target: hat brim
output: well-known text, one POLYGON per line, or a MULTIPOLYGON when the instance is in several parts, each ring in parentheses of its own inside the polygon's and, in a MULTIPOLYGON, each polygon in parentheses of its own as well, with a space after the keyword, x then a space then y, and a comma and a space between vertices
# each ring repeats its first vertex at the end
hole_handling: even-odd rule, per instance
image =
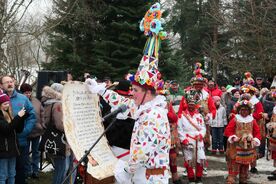
POLYGON ((116 92, 121 95, 126 96, 133 96, 131 94, 131 90, 127 91, 119 90, 113 90, 116 92))
POLYGON ((156 89, 152 86, 146 85, 148 84, 143 84, 143 85, 136 81, 133 81, 131 82, 133 86, 134 85, 139 86, 145 89, 153 90, 156 89))

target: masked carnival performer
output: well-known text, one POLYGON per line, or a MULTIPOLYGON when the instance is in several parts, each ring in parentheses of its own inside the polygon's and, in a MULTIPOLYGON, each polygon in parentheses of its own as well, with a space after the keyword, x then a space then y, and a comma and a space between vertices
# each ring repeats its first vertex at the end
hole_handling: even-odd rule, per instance
POLYGON ((236 103, 235 107, 237 113, 233 119, 229 123, 225 130, 224 134, 228 137, 228 142, 226 154, 227 154, 228 177, 226 183, 229 184, 234 184, 237 175, 239 175, 239 183, 243 184, 247 183, 249 165, 256 160, 257 155, 256 152, 256 147, 260 145, 261 136, 259 127, 256 121, 253 117, 251 111, 252 113, 252 107, 251 103, 247 100, 243 100, 236 103))
MULTIPOLYGON (((257 159, 260 158, 264 157, 265 153, 265 115, 262 104, 256 96, 255 93, 257 89, 251 85, 249 84, 244 84, 240 89, 242 94, 241 97, 241 99, 247 99, 251 103, 253 110, 252 116, 256 121, 259 127, 261 136, 261 144, 258 151, 257 159)), ((258 171, 256 167, 257 165, 257 160, 255 160, 251 165, 250 173, 258 173, 258 171)))
POLYGON ((184 104, 188 107, 184 108, 180 107, 181 114, 179 114, 178 127, 179 138, 184 149, 184 166, 187 170, 187 174, 189 182, 193 182, 200 183, 202 182, 203 168, 206 162, 206 158, 204 148, 204 144, 203 139, 206 133, 206 129, 203 116, 198 112, 197 97, 197 93, 194 89, 190 89, 190 90, 186 92, 185 96, 182 100, 181 104, 184 104), (195 172, 194 174, 193 167, 195 167, 195 172))
POLYGON ((200 68, 202 67, 201 63, 197 62, 195 65, 195 72, 194 70, 195 78, 194 76, 191 80, 192 87, 196 90, 197 96, 198 99, 197 99, 199 107, 199 111, 203 116, 206 127, 206 134, 204 138, 205 149, 208 150, 209 146, 211 145, 210 142, 210 126, 209 126, 213 118, 214 119, 216 115, 216 108, 211 96, 209 94, 204 87, 206 84, 207 79, 202 76, 202 75, 206 74, 204 70, 200 68))
POLYGON ((167 116, 167 103, 164 96, 156 95, 156 89, 155 91, 158 69, 158 47, 162 38, 165 33, 161 32, 161 26, 160 17, 161 19, 160 3, 155 3, 146 14, 144 18, 141 22, 141 27, 145 34, 149 36, 147 43, 144 50, 144 55, 141 60, 137 71, 134 77, 132 77, 132 93, 133 99, 126 98, 113 91, 106 89, 104 84, 97 84, 95 80, 91 79, 87 79, 87 83, 90 89, 93 93, 97 93, 102 96, 105 101, 113 108, 119 107, 120 105, 124 104, 128 106, 129 110, 124 113, 132 117, 135 121, 130 147, 130 159, 126 162, 117 162, 122 165, 125 164, 125 166, 116 167, 115 172, 115 177, 118 183, 126 184, 130 183, 145 184, 167 184, 169 181, 169 152, 171 143, 169 122, 167 116))

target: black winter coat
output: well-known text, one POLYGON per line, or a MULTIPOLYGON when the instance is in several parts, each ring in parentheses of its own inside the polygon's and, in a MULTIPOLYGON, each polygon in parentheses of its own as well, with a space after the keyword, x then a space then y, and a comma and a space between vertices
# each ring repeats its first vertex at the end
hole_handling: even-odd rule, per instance
MULTIPOLYGON (((126 149, 130 149, 130 145, 132 133, 135 121, 135 120, 129 118, 125 120, 117 119, 116 120, 109 130, 109 131, 106 132, 106 137, 108 140, 110 146, 115 146, 126 149)), ((105 129, 107 127, 109 123, 105 121, 104 124, 105 129)))
POLYGON ((24 127, 24 122, 26 118, 26 116, 20 117, 18 115, 14 117, 14 118, 11 123, 8 123, 5 119, 1 110, 0 111, 0 158, 10 158, 18 156, 21 153, 19 153, 17 137, 16 138, 16 133, 19 133, 23 131, 24 127))

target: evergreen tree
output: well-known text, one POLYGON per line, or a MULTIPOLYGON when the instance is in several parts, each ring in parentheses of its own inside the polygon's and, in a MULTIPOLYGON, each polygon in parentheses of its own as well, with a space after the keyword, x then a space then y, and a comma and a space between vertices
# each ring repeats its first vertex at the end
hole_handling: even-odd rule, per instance
POLYGON ((150 1, 139 0, 135 1, 127 0, 129 1, 122 1, 104 0, 106 5, 105 10, 101 16, 100 24, 104 27, 101 32, 99 40, 96 43, 96 49, 95 49, 97 61, 97 66, 103 63, 109 64, 110 68, 106 68, 104 72, 99 71, 96 76, 103 77, 104 75, 108 75, 113 78, 121 78, 131 70, 137 69, 137 67, 142 56, 143 48, 145 44, 146 40, 145 36, 143 34, 139 29, 139 22, 142 18, 150 6, 150 1))
MULTIPOLYGON (((48 53, 51 57, 52 62, 44 65, 45 69, 64 70, 71 70, 74 76, 79 76, 86 72, 96 76, 101 79, 106 76, 116 80, 122 78, 126 73, 130 72, 134 73, 136 71, 143 54, 143 49, 146 42, 146 37, 139 29, 139 23, 154 1, 136 0, 138 1, 127 0, 91 0, 80 1, 68 0, 55 0, 55 9, 56 17, 48 20, 48 25, 57 25, 49 32, 50 42, 48 49, 48 53)), ((167 49, 163 52, 164 58, 164 63, 159 66, 168 68, 175 67, 174 62, 168 63, 173 59, 170 57, 171 49, 167 49)), ((168 72, 170 76, 176 76, 176 72, 168 72)), ((166 76, 166 69, 164 69, 165 73, 164 76, 166 76)), ((166 45, 165 41, 162 45, 166 45)))
POLYGON ((56 15, 55 17, 47 20, 48 27, 53 27, 49 32, 49 44, 47 48, 47 53, 51 59, 51 63, 45 63, 44 66, 45 69, 56 70, 70 70, 74 76, 81 76, 85 72, 93 72, 92 68, 93 68, 96 62, 95 55, 93 51, 97 37, 97 33, 100 29, 98 21, 98 16, 102 9, 102 2, 99 0, 84 0, 80 1, 70 0, 54 0, 54 12, 56 15))

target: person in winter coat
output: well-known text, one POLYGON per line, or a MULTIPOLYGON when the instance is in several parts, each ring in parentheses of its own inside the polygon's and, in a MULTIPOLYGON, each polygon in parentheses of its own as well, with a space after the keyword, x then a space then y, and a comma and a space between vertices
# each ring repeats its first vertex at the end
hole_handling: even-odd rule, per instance
POLYGON ((222 96, 222 92, 218 87, 216 83, 212 80, 210 80, 208 81, 208 85, 207 89, 211 97, 216 96, 222 97, 220 96, 222 96))
POLYGON ((36 120, 35 112, 33 107, 30 101, 27 97, 22 94, 18 93, 15 87, 15 81, 9 76, 3 76, 0 81, 2 87, 4 91, 10 98, 11 105, 13 114, 13 116, 17 115, 20 110, 24 107, 25 108, 27 113, 28 113, 28 117, 25 119, 25 123, 24 128, 22 132, 18 134, 17 138, 19 143, 19 149, 21 154, 17 157, 16 166, 16 172, 17 172, 15 184, 25 184, 26 175, 28 171, 27 165, 27 161, 29 156, 28 137, 32 130, 35 124, 36 120))
POLYGON ((36 121, 35 125, 28 138, 28 147, 32 146, 31 147, 31 153, 32 151, 31 161, 28 162, 28 176, 30 176, 33 178, 37 179, 38 177, 39 170, 40 154, 39 147, 41 135, 43 134, 46 128, 46 127, 43 120, 43 114, 44 110, 42 105, 40 101, 36 98, 32 96, 32 88, 30 84, 25 83, 20 86, 20 92, 26 96, 31 102, 34 108, 36 116, 36 121))
POLYGON ((15 182, 16 168, 15 170, 16 164, 16 157, 20 154, 19 151, 19 147, 18 145, 16 133, 21 133, 23 130, 24 126, 24 122, 26 117, 24 108, 23 107, 13 119, 12 114, 10 103, 10 98, 5 94, 0 94, 0 184, 14 184, 15 182))
MULTIPOLYGON (((44 87, 42 91, 42 99, 44 106, 44 118, 46 126, 50 123, 50 121, 54 124, 56 129, 61 130, 59 131, 64 132, 63 120, 63 116, 61 99, 62 95, 63 85, 58 83, 54 83, 50 86, 52 87, 46 86, 44 87), (52 120, 50 119, 52 116, 52 120)), ((70 163, 70 148, 66 140, 62 140, 67 143, 66 144, 65 156, 59 156, 49 155, 52 159, 55 170, 54 171, 52 184, 60 184, 64 180, 69 169, 70 163)))
POLYGON ((223 136, 224 128, 227 124, 227 120, 226 111, 224 107, 220 104, 220 100, 221 100, 219 96, 214 96, 212 97, 215 103, 216 109, 216 117, 213 119, 212 120, 211 125, 210 123, 212 134, 212 153, 216 153, 218 150, 220 153, 224 153, 223 146, 223 136))

